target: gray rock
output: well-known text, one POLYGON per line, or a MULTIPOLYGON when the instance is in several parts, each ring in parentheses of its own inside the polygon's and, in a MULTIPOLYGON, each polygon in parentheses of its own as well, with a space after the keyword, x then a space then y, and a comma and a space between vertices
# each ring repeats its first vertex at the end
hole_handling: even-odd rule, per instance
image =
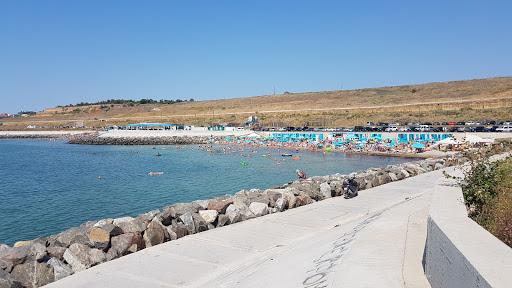
POLYGON ((169 236, 169 239, 167 240, 176 240, 178 239, 178 235, 177 234, 172 228, 172 226, 167 226, 166 229, 169 236))
POLYGON ((101 263, 106 261, 106 256, 104 252, 100 250, 92 248, 82 244, 74 243, 66 250, 63 256, 64 260, 69 264, 70 264, 74 272, 82 271, 97 264, 101 263))
POLYGON ((270 202, 270 201, 267 195, 256 189, 252 189, 249 191, 243 190, 236 193, 234 199, 234 204, 236 204, 240 206, 243 205, 248 206, 252 203, 254 202, 258 202, 263 203, 268 206, 270 202))
POLYGON ((249 210, 257 217, 259 217, 268 214, 268 207, 266 204, 259 202, 252 202, 249 207, 249 210))
POLYGON ((179 218, 188 230, 188 234, 194 234, 196 230, 196 229, 193 217, 191 212, 187 212, 179 217, 179 218))
POLYGON ((148 247, 154 246, 163 243, 165 239, 166 234, 166 230, 165 227, 158 222, 157 221, 154 221, 150 222, 145 232, 144 233, 143 238, 145 242, 145 246, 148 247))
POLYGON ((76 227, 67 230, 58 234, 56 238, 56 241, 63 245, 58 245, 68 247, 72 244, 74 243, 78 243, 87 245, 91 244, 92 245, 88 239, 85 229, 77 228, 76 227))
POLYGON ((205 210, 208 209, 209 202, 212 201, 208 199, 206 200, 197 200, 193 202, 197 204, 201 207, 201 210, 205 210))
POLYGON ((286 189, 283 193, 283 198, 285 198, 287 200, 288 204, 288 209, 292 209, 292 208, 296 207, 296 197, 295 192, 297 192, 297 196, 300 192, 298 190, 292 189, 286 189))
POLYGON ((107 224, 113 224, 114 219, 110 218, 106 218, 108 219, 102 219, 96 222, 93 226, 94 227, 99 227, 103 226, 107 224))
POLYGON ((49 256, 61 260, 63 259, 63 255, 67 248, 58 246, 50 246, 46 248, 49 256))
POLYGON ((264 192, 269 200, 269 202, 268 206, 271 207, 275 207, 276 203, 277 200, 282 197, 284 189, 268 189, 264 191, 264 192))
MULTIPOLYGON (((207 208, 209 210, 214 210, 219 213, 225 213, 226 210, 228 206, 234 202, 234 200, 230 198, 226 199, 214 199, 210 201, 209 202, 207 208)), ((213 222, 208 222, 211 223, 213 222)))
POLYGON ((47 255, 47 251, 45 246, 39 243, 32 243, 29 247, 30 254, 31 258, 37 261, 42 261, 47 255))
POLYGON ((225 226, 230 224, 230 219, 227 215, 223 214, 219 214, 218 216, 217 223, 217 227, 220 227, 225 226))
POLYGON ((208 223, 197 213, 193 213, 192 216, 194 221, 195 231, 195 232, 199 233, 200 232, 207 231, 208 229, 208 223))
POLYGON ((389 173, 389 177, 390 177, 392 181, 398 181, 398 178, 396 174, 391 172, 389 173))
POLYGON ((144 248, 145 244, 142 237, 139 233, 125 233, 127 234, 122 234, 111 238, 111 247, 108 251, 106 255, 107 260, 111 260, 130 253, 133 253, 144 248))
POLYGON ((2 266, 5 266, 7 270, 7 268, 11 268, 16 265, 24 263, 29 257, 30 256, 30 252, 28 248, 26 247, 7 247, 6 249, 2 249, 0 252, 0 261, 2 261, 2 266))
POLYGON ((331 193, 335 195, 333 196, 340 196, 343 194, 342 181, 338 180, 333 180, 332 182, 331 180, 329 184, 332 192, 331 193))
POLYGON ((199 214, 208 224, 213 223, 215 222, 219 213, 218 214, 217 210, 201 210, 200 209, 199 214))
POLYGON ((5 271, 0 269, 0 288, 23 288, 22 284, 21 283, 16 281, 12 278, 10 274, 5 271))
POLYGON ((140 219, 139 218, 123 217, 125 219, 121 221, 115 221, 119 219, 114 220, 114 225, 118 226, 122 231, 124 233, 143 233, 146 228, 146 226, 144 222, 140 219), (127 219, 127 218, 131 218, 132 219, 127 219))
POLYGON ((282 212, 282 211, 286 210, 288 205, 288 201, 286 197, 281 197, 276 201, 275 206, 276 211, 282 212))
POLYGON ((170 211, 172 217, 177 219, 178 218, 182 215, 186 214, 187 213, 196 213, 203 208, 198 204, 193 202, 191 203, 178 203, 168 207, 170 211))
POLYGON ((241 221, 242 219, 242 215, 240 209, 233 204, 232 204, 228 206, 226 210, 226 214, 225 214, 229 219, 230 223, 236 223, 241 221))
POLYGON ((320 191, 323 195, 324 198, 330 198, 332 197, 331 192, 331 186, 326 182, 324 182, 320 184, 320 191))
POLYGON ((19 282, 26 287, 39 287, 50 283, 55 280, 53 267, 45 263, 39 263, 35 261, 31 261, 26 263, 18 265, 14 267, 11 273, 12 278, 19 282))
POLYGON ((52 267, 53 267, 55 281, 62 279, 73 274, 72 268, 68 265, 64 264, 63 262, 56 258, 51 257, 49 261, 46 263, 52 267))
POLYGON ((176 235, 177 239, 181 238, 189 234, 189 231, 185 224, 181 223, 175 223, 177 224, 173 224, 171 229, 176 235))
POLYGON ((311 199, 308 195, 302 194, 300 194, 300 195, 296 197, 296 207, 307 205, 313 203, 313 199, 311 199))

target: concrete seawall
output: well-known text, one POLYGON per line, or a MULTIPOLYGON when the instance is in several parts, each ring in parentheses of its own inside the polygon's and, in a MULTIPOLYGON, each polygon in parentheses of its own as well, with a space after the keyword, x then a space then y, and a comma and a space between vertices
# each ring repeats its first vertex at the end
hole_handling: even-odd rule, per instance
POLYGON ((448 287, 458 288, 479 287, 512 287, 512 249, 506 245, 468 217, 464 202, 461 188, 454 185, 453 181, 446 180, 445 185, 437 188, 434 192, 427 227, 427 238, 423 262, 425 273, 430 283, 433 288, 448 287))

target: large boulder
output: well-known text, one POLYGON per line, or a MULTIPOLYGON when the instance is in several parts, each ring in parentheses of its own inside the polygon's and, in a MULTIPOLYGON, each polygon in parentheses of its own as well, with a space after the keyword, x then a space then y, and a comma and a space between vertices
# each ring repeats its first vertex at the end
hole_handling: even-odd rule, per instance
POLYGON ((307 205, 313 203, 313 199, 311 199, 308 195, 302 194, 301 194, 296 197, 296 207, 307 205))
POLYGON ((234 202, 234 200, 230 198, 226 199, 216 199, 209 201, 207 208, 209 211, 214 210, 219 213, 225 213, 228 206, 234 202))
POLYGON ((0 270, 0 288, 23 288, 22 284, 21 283, 14 280, 10 274, 5 271, 1 269, 0 270))
POLYGON ((106 261, 106 256, 104 252, 95 248, 91 248, 85 245, 77 243, 74 243, 66 250, 63 256, 64 260, 69 264, 70 264, 74 272, 82 271, 97 264, 101 263, 106 261))
POLYGON ((194 219, 191 212, 188 212, 180 216, 179 217, 179 218, 183 224, 184 224, 188 231, 188 234, 194 234, 196 230, 194 219))
POLYGON ((331 192, 331 186, 326 182, 324 182, 320 184, 320 191, 322 194, 324 198, 330 198, 332 197, 331 192))
POLYGON ((53 257, 48 260, 47 264, 53 267, 55 281, 62 279, 73 274, 72 268, 58 259, 53 257))
POLYGON ((247 190, 243 190, 236 193, 235 192, 234 200, 234 204, 240 206, 244 205, 248 207, 251 203, 256 202, 263 203, 267 205, 267 207, 270 203, 270 201, 267 195, 261 191, 257 189, 252 189, 248 191, 247 190))
MULTIPOLYGON (((217 210, 213 209, 214 210, 201 210, 199 211, 199 215, 209 224, 214 223, 217 219, 217 217, 219 213, 217 210)), ((227 207, 226 205, 226 208, 223 208, 224 212, 227 207)))
POLYGON ((249 210, 257 217, 259 217, 268 214, 268 207, 266 204, 259 202, 252 202, 249 207, 249 210))
POLYGON ((275 204, 275 207, 277 211, 281 212, 287 209, 288 207, 288 201, 286 197, 282 197, 278 199, 275 204))
POLYGON ((181 223, 176 223, 171 226, 171 230, 176 234, 176 239, 182 238, 183 237, 189 234, 189 230, 185 224, 181 223))
POLYGON ((141 233, 146 229, 146 225, 145 224, 142 220, 138 218, 126 217, 121 217, 123 218, 118 218, 114 220, 113 224, 120 228, 121 229, 123 233, 141 233))
POLYGON ((59 246, 50 246, 46 248, 49 257, 53 257, 61 260, 63 259, 63 255, 67 248, 59 246))
POLYGON ((150 222, 147 228, 144 233, 143 237, 145 244, 146 247, 149 247, 157 245, 162 243, 165 241, 167 232, 165 228, 160 222, 156 221, 151 221, 153 222, 150 222))
POLYGON ((76 243, 87 245, 93 245, 89 240, 87 236, 87 230, 79 227, 74 227, 58 234, 56 238, 56 242, 61 245, 58 246, 60 246, 69 247, 71 244, 76 243))
POLYGON ((8 247, 5 249, 0 250, 0 266, 1 266, 3 270, 7 270, 9 271, 15 266, 23 263, 28 259, 30 255, 30 250, 26 247, 18 247, 16 248, 12 247, 8 247))
POLYGON ((268 206, 271 207, 275 207, 276 203, 276 201, 282 197, 284 189, 268 189, 264 191, 264 192, 269 200, 269 202, 268 206))
POLYGON ((324 195, 320 192, 320 184, 310 181, 300 181, 293 184, 292 183, 292 188, 295 188, 301 192, 301 194, 306 195, 310 198, 316 201, 318 201, 324 199, 324 195))
POLYGON ((23 264, 18 265, 14 267, 11 273, 12 278, 21 283, 26 287, 39 287, 50 283, 55 280, 54 275, 54 271, 53 267, 45 263, 41 263, 34 261, 30 261, 23 264))
POLYGON ((199 233, 200 232, 206 231, 209 229, 208 224, 198 213, 193 213, 192 216, 194 221, 195 231, 195 232, 199 233))
POLYGON ((140 233, 125 233, 127 234, 122 234, 111 238, 111 246, 106 255, 107 261, 130 253, 133 253, 144 248, 145 244, 143 239, 140 233))
POLYGON ((229 222, 232 223, 236 223, 241 221, 242 219, 242 215, 240 210, 236 205, 232 204, 228 206, 226 210, 226 214, 225 215, 229 218, 229 222))
POLYGON ((220 227, 225 226, 230 224, 230 219, 227 215, 223 214, 219 214, 218 217, 217 222, 217 226, 215 227, 220 227))
POLYGON ((343 195, 344 191, 343 192, 342 181, 340 180, 333 180, 332 182, 331 180, 329 184, 332 192, 331 193, 335 196, 339 196, 343 195))

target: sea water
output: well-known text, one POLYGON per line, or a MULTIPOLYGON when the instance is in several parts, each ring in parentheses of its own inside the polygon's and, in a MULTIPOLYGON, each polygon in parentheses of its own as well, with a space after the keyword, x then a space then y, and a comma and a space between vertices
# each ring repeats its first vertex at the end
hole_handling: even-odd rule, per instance
POLYGON ((61 141, 39 140, 0 140, 0 243, 12 244, 16 241, 32 239, 57 233, 90 220, 119 217, 129 215, 133 216, 174 203, 205 199, 226 194, 233 194, 242 189, 261 188, 271 188, 296 179, 295 169, 303 169, 309 176, 339 173, 344 174, 373 167, 379 167, 409 161, 401 158, 344 154, 340 153, 292 152, 301 158, 297 160, 280 155, 291 151, 262 148, 247 148, 241 151, 235 146, 217 146, 209 151, 197 145, 183 146, 105 146, 71 145, 61 141), (164 173, 159 176, 148 176, 151 171, 164 173))

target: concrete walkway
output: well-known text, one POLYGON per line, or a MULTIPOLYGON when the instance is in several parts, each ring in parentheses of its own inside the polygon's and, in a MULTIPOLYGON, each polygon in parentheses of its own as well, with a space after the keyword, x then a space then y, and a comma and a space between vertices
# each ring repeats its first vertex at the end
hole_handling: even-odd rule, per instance
POLYGON ((51 284, 46 287, 273 287, 429 287, 423 272, 421 264, 426 235, 426 222, 432 191, 444 181, 441 171, 435 171, 363 191, 357 198, 347 200, 340 197, 329 199, 309 205, 189 236, 144 250, 92 268, 51 284))

